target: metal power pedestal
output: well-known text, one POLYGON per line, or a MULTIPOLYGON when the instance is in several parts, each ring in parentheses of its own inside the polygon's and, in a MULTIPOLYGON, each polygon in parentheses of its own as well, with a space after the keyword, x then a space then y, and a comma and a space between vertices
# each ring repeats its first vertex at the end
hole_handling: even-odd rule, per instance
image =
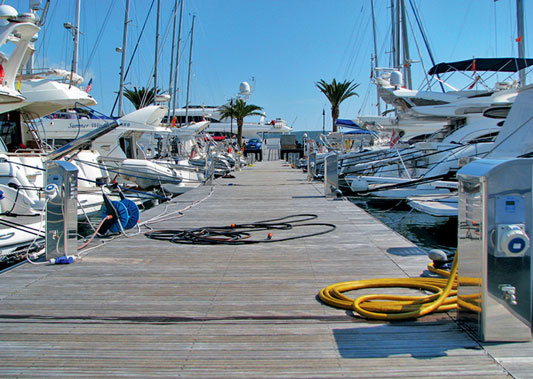
POLYGON ((324 168, 324 181, 325 187, 324 191, 327 198, 340 198, 342 195, 339 190, 338 177, 338 158, 336 153, 330 153, 325 157, 324 168))
POLYGON ((458 318, 484 341, 531 341, 532 301, 532 288, 530 235, 533 231, 532 202, 533 159, 491 160, 483 159, 469 163, 459 171, 458 248, 459 259, 458 274, 459 281, 458 296, 459 309, 458 318))
POLYGON ((77 184, 78 170, 76 166, 69 162, 65 161, 48 161, 46 164, 45 192, 47 197, 46 210, 46 258, 49 259, 65 256, 73 255, 77 253, 77 236, 78 232, 77 225, 77 184))

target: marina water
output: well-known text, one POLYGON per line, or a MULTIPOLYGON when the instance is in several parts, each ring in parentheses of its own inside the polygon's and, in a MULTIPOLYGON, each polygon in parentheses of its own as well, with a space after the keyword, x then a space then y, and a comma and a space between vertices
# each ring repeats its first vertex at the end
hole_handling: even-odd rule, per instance
POLYGON ((454 252, 457 247, 457 218, 453 217, 437 217, 427 214, 418 212, 409 207, 403 200, 391 201, 384 201, 383 199, 355 197, 349 197, 349 200, 378 219, 386 225, 400 234, 424 250, 437 249, 441 249, 450 252, 454 252))

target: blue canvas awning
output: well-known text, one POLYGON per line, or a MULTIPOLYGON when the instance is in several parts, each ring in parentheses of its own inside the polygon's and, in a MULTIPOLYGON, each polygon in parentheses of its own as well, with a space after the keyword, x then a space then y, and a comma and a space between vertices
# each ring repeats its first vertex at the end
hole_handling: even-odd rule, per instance
POLYGON ((335 124, 340 127, 345 127, 350 129, 352 129, 348 131, 343 133, 344 134, 375 134, 375 132, 367 130, 362 128, 357 124, 354 121, 346 119, 337 119, 335 124))
POLYGON ((337 119, 335 123, 337 126, 351 128, 356 129, 354 128, 361 129, 361 127, 352 120, 344 119, 337 119))

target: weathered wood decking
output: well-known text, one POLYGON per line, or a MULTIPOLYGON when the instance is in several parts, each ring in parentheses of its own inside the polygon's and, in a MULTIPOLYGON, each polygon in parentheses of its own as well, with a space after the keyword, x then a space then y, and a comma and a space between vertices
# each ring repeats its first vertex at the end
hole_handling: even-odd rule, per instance
MULTIPOLYGON (((75 264, 63 266, 34 266, 27 264, 0 275, 0 376, 50 376, 232 377, 410 377, 533 377, 533 348, 531 343, 481 345, 464 332, 448 314, 431 315, 417 320, 393 323, 367 321, 340 310, 322 304, 315 298, 320 288, 335 282, 360 278, 419 276, 429 261, 413 245, 349 202, 328 200, 322 196, 322 183, 308 183, 302 172, 276 161, 260 163, 235 174, 236 179, 219 179, 211 197, 185 212, 184 217, 153 224, 154 228, 181 228, 249 222, 300 213, 313 213, 319 216, 318 222, 334 223, 338 228, 332 233, 293 241, 247 246, 188 246, 147 239, 144 235, 114 240, 93 251, 75 264)), ((209 193, 210 187, 202 187, 142 214, 142 219, 184 208, 209 193)))

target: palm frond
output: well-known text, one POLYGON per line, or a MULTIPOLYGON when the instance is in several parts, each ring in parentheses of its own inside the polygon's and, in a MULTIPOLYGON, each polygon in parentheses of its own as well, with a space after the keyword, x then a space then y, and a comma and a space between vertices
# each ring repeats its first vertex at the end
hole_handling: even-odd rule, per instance
POLYGON ((139 109, 145 106, 154 102, 156 96, 160 91, 158 88, 157 92, 152 88, 147 89, 143 87, 138 88, 134 86, 133 89, 124 88, 124 96, 134 105, 135 109, 139 109))
POLYGON ((331 111, 333 122, 333 131, 336 131, 336 127, 335 122, 339 114, 339 108, 341 103, 345 100, 353 96, 359 96, 354 90, 360 85, 350 80, 345 80, 342 82, 338 82, 334 78, 331 83, 327 83, 325 80, 321 79, 315 84, 318 88, 327 98, 331 105, 331 111))
POLYGON ((236 101, 229 104, 222 105, 218 110, 220 113, 222 119, 227 118, 232 118, 236 119, 238 128, 238 143, 240 147, 242 144, 242 130, 243 122, 244 118, 249 116, 258 115, 262 116, 263 114, 259 112, 264 108, 253 104, 246 104, 245 100, 241 99, 236 99, 236 101))

